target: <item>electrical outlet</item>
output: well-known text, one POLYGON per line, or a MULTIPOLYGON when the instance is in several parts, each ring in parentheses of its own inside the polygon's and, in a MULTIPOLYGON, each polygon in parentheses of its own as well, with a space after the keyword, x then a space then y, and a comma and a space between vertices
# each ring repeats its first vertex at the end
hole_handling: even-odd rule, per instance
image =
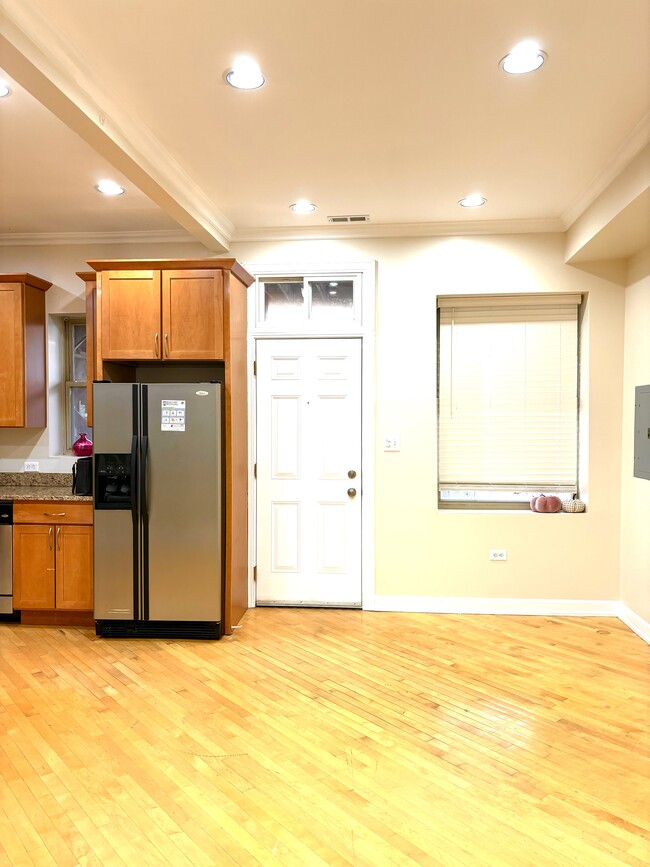
POLYGON ((490 549, 489 554, 489 559, 493 561, 507 561, 507 549, 490 549))
POLYGON ((384 435, 384 451, 400 451, 400 436, 393 434, 389 435, 384 435))
POLYGON ((39 463, 36 461, 24 461, 24 472, 37 472, 39 469, 39 463))

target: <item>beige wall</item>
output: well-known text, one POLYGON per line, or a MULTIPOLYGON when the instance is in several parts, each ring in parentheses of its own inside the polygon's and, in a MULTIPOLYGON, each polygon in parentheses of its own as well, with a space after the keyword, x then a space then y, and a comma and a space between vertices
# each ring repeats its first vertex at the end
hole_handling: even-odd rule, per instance
POLYGON ((630 261, 625 314, 625 356, 623 402, 622 493, 621 526, 621 599, 635 613, 650 623, 650 481, 633 477, 634 395, 635 385, 650 385, 650 247, 630 261))
POLYGON ((377 260, 376 450, 376 593, 384 596, 546 598, 556 599, 617 600, 619 593, 620 422, 623 362, 624 292, 619 286, 563 264, 564 238, 560 235, 509 236, 339 242, 286 242, 233 245, 231 252, 243 262, 338 261, 377 260), (542 292, 547 291, 588 292, 584 355, 589 387, 583 398, 583 410, 588 411, 589 425, 583 432, 582 457, 587 470, 584 479, 589 509, 585 515, 535 515, 531 513, 475 513, 442 511, 437 508, 436 484, 435 319, 437 294, 472 292, 542 292), (401 434, 401 452, 383 453, 381 439, 383 432, 401 434), (508 562, 489 562, 488 551, 494 547, 508 549, 508 562))
MULTIPOLYGON (((620 476, 624 314, 624 292, 618 285, 563 264, 564 239, 563 235, 514 235, 493 237, 234 243, 230 253, 244 263, 377 261, 376 430, 376 593, 381 596, 535 598, 590 600, 619 599, 620 476), (440 511, 437 506, 436 484, 435 319, 437 293, 580 291, 588 294, 584 337, 583 370, 588 373, 588 388, 581 401, 590 423, 584 426, 581 448, 584 488, 588 493, 588 512, 583 515, 535 515, 531 513, 473 513, 440 511), (384 431, 401 435, 401 452, 387 454, 380 449, 384 431), (488 549, 494 547, 508 549, 506 563, 488 562, 488 549)), ((56 282, 49 312, 80 311, 82 285, 73 272, 85 269, 86 258, 207 255, 199 244, 183 250, 176 245, 156 248, 19 248, 0 252, 0 271, 28 271, 56 282)), ((22 460, 34 445, 29 433, 11 434, 23 438, 22 460)), ((3 455, 6 432, 0 431, 0 459, 3 455)))

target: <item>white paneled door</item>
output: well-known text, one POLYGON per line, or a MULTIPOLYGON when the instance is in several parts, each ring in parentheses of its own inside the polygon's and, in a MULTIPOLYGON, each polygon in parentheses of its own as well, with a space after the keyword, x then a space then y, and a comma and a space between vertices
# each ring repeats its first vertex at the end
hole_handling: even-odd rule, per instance
POLYGON ((360 338, 257 340, 257 569, 256 600, 260 604, 361 607, 361 339, 360 338))

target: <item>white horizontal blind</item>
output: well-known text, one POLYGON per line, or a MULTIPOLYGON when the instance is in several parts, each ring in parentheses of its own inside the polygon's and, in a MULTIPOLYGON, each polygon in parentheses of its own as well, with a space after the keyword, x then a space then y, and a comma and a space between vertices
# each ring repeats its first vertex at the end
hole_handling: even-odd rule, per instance
POLYGON ((528 296, 471 296, 440 298, 439 361, 439 485, 441 490, 577 491, 577 423, 578 343, 577 314, 580 296, 532 295, 528 296))

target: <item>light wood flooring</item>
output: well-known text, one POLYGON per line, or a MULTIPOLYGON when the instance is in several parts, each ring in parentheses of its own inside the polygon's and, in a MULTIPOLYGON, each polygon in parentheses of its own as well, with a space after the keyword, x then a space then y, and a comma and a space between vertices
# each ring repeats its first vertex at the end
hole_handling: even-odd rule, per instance
POLYGON ((355 611, 259 609, 248 612, 239 631, 219 642, 97 639, 91 630, 0 625, 0 865, 176 865, 411 865, 553 867, 647 866, 650 862, 650 648, 616 619, 387 614, 355 611))

